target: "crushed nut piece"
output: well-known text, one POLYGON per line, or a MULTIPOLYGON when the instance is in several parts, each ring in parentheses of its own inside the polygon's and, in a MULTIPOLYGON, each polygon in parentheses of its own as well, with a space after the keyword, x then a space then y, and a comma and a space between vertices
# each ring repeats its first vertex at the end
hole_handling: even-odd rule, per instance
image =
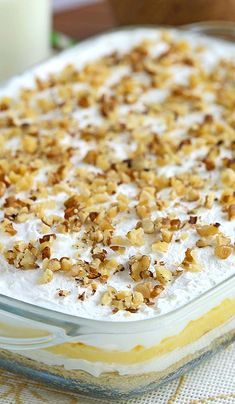
POLYGON ((133 280, 138 281, 142 279, 148 278, 152 276, 152 274, 149 270, 150 264, 150 259, 151 258, 146 255, 135 255, 137 256, 132 256, 129 260, 130 275, 133 280))
POLYGON ((155 285, 149 282, 144 282, 146 283, 141 283, 136 286, 135 289, 135 290, 143 295, 144 299, 145 302, 147 303, 152 300, 159 296, 164 289, 165 288, 161 285, 155 285))
POLYGON ((41 277, 38 279, 38 283, 41 284, 45 284, 51 282, 53 278, 53 271, 49 269, 46 269, 43 273, 41 277))
POLYGON ((43 267, 46 271, 46 269, 50 269, 53 272, 59 271, 61 269, 61 265, 60 261, 56 258, 52 258, 54 259, 45 259, 43 263, 43 267))
POLYGON ((67 290, 60 289, 58 292, 58 296, 61 297, 65 297, 69 295, 70 293, 71 295, 71 291, 67 290))
POLYGON ((219 230, 219 227, 215 224, 211 225, 207 225, 201 226, 196 229, 198 234, 202 237, 214 236, 214 235, 218 234, 219 230))
POLYGON ((152 244, 152 251, 155 252, 159 252, 163 253, 167 252, 169 246, 168 242, 164 241, 158 241, 152 244))
POLYGON ((1 197, 5 194, 6 188, 6 184, 4 182, 0 181, 0 197, 1 197))
POLYGON ((137 228, 139 229, 133 229, 127 233, 127 237, 130 241, 132 245, 137 246, 142 246, 144 243, 144 232, 142 228, 137 228))
POLYGON ((188 248, 185 253, 185 257, 182 263, 181 264, 182 268, 183 268, 187 271, 195 272, 199 272, 202 270, 200 265, 197 261, 195 254, 195 253, 192 249, 188 248))
POLYGON ((155 271, 157 279, 160 283, 164 285, 171 281, 173 278, 172 272, 171 271, 167 269, 162 266, 155 265, 155 271))
POLYGON ((235 204, 231 204, 230 206, 229 204, 228 211, 228 216, 229 220, 231 220, 235 219, 235 204))
POLYGON ((232 253, 233 252, 233 248, 231 246, 227 245, 217 245, 215 248, 215 254, 219 259, 223 259, 223 260, 228 258, 232 253))
POLYGON ((132 312, 136 312, 143 303, 144 299, 142 294, 136 291, 133 292, 129 291, 118 291, 114 288, 110 287, 109 286, 107 292, 104 293, 101 299, 101 304, 104 305, 110 306, 114 309, 121 310, 126 310, 132 312))

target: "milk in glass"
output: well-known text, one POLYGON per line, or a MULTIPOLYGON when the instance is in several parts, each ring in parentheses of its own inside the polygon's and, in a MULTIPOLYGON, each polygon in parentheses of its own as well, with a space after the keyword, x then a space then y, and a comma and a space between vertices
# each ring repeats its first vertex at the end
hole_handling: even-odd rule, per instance
POLYGON ((20 73, 29 67, 48 57, 50 52, 50 34, 51 16, 50 9, 51 7, 50 0, 0 0, 0 81, 7 79, 13 75, 20 73))

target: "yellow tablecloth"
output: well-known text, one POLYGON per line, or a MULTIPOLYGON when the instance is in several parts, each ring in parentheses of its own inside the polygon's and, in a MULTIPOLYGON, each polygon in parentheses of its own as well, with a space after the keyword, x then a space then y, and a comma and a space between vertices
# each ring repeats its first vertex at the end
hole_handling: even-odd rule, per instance
MULTIPOLYGON (((116 401, 115 404, 202 404, 206 403, 221 404, 235 404, 235 344, 234 344, 185 376, 163 387, 152 393, 143 396, 139 398, 121 401, 116 401)), ((109 401, 94 399, 88 399, 68 393, 62 393, 44 386, 41 384, 7 372, 0 370, 0 404, 41 404, 45 403, 54 404, 80 404, 111 403, 109 401)))

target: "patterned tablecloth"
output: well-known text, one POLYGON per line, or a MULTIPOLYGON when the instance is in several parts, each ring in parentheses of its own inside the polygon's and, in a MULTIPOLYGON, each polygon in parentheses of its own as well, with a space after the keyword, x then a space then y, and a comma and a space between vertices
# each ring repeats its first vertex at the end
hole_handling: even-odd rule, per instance
MULTIPOLYGON (((217 355, 185 376, 161 388, 154 392, 138 398, 128 400, 112 402, 114 404, 202 404, 206 403, 221 404, 235 404, 235 344, 217 355)), ((60 393, 54 389, 51 389, 38 383, 1 370, 0 373, 0 404, 45 404, 43 403, 56 404, 101 404, 110 403, 110 401, 92 399, 88 399, 68 393, 60 393)))

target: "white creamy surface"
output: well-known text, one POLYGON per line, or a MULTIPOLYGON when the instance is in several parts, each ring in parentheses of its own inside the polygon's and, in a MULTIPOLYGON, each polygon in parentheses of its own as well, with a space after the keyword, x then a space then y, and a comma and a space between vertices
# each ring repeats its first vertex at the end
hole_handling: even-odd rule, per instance
MULTIPOLYGON (((9 266, 0 253, 0 290, 2 294, 47 308, 83 317, 103 320, 122 321, 140 320, 169 312, 177 307, 181 306, 218 284, 235 273, 235 264, 234 254, 225 260, 219 260, 215 257, 212 249, 208 247, 197 251, 199 261, 203 269, 201 273, 186 272, 171 283, 156 301, 154 306, 143 305, 137 313, 132 314, 121 311, 113 315, 110 308, 99 304, 101 295, 106 289, 105 285, 99 284, 97 292, 83 301, 78 301, 77 296, 85 290, 76 284, 74 280, 59 273, 54 277, 53 282, 43 285, 38 285, 37 280, 42 272, 40 269, 23 271, 9 266), (58 297, 58 289, 69 290, 70 294, 64 298, 58 297)), ((43 77, 49 72, 59 71, 68 61, 80 67, 87 62, 115 50, 125 51, 144 38, 154 38, 159 37, 158 31, 149 29, 138 29, 134 31, 126 31, 109 34, 86 44, 81 44, 33 71, 11 81, 1 94, 15 95, 20 87, 31 85, 35 73, 43 77)), ((208 48, 202 57, 206 67, 210 69, 220 56, 230 58, 235 52, 235 46, 221 41, 207 39, 189 34, 185 34, 174 32, 174 35, 184 37, 194 44, 206 44, 208 48)), ((195 232, 189 231, 187 239, 180 243, 172 244, 167 254, 158 256, 174 269, 182 262, 186 248, 194 245, 198 237, 195 232)), ((202 223, 210 223, 217 222, 221 223, 221 229, 234 243, 235 229, 235 221, 228 221, 217 206, 210 210, 201 208, 200 214, 202 223)), ((5 234, 1 234, 1 243, 6 247, 10 248, 13 241, 19 239, 27 241, 36 239, 40 236, 38 223, 36 219, 31 222, 27 222, 17 225, 17 235, 9 239, 5 234)), ((53 257, 58 258, 65 256, 76 257, 76 237, 58 234, 53 246, 53 257)), ((198 153, 194 152, 183 166, 168 166, 160 168, 160 173, 170 177, 183 170, 189 169, 195 164, 198 153)), ((118 257, 119 262, 125 264, 129 257, 139 252, 150 255, 152 259, 156 259, 156 254, 151 252, 149 244, 142 247, 131 247, 127 249, 126 253, 118 257)), ((112 277, 109 284, 118 290, 133 283, 126 270, 112 277)), ((134 214, 127 219, 121 217, 116 231, 118 235, 126 234, 137 223, 138 219, 134 214)), ((99 123, 100 118, 93 109, 83 111, 79 116, 82 125, 93 123, 94 119, 99 123)), ((165 129, 161 119, 156 120, 146 116, 145 127, 160 133, 165 129)), ((115 156, 125 159, 122 140, 118 144, 111 141, 115 156)), ((154 92, 139 98, 138 103, 149 102, 153 99, 164 97, 164 94, 154 92)), ((135 190, 131 184, 120 185, 120 191, 130 196, 135 194, 135 190)), ((189 125, 193 122, 202 122, 203 115, 187 116, 184 125, 189 125)), ((184 71, 176 70, 177 83, 187 81, 187 67, 184 71)), ((62 215, 61 208, 66 197, 61 193, 57 201, 58 215, 62 215)), ((85 154, 86 142, 76 140, 76 146, 81 148, 81 159, 85 154)), ((220 112, 212 102, 208 107, 209 112, 219 117, 220 112)), ((185 218, 185 213, 181 207, 180 211, 175 208, 175 212, 181 220, 185 218)), ((89 252, 80 250, 82 260, 89 258, 89 252)), ((155 49, 156 54, 161 49, 161 45, 159 49, 155 49)), ((202 170, 202 175, 209 175, 202 170)), ((8 147, 14 147, 11 142, 8 147)), ((160 211, 155 215, 162 215, 160 211)), ((127 111, 123 110, 124 116, 127 111)), ((78 168, 81 163, 77 162, 78 168)), ((216 176, 213 181, 217 181, 216 176)))

